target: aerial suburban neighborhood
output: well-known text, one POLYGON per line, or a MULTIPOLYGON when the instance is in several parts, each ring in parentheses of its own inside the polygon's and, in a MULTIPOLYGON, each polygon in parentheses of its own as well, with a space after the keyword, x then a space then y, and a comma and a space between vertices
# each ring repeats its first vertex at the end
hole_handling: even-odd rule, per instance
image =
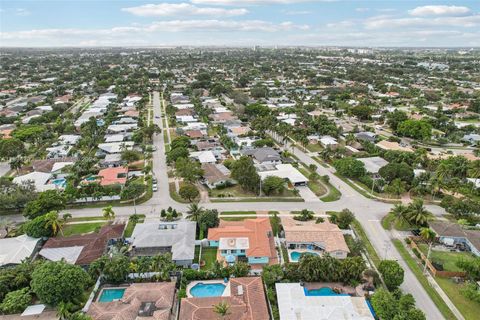
MULTIPOLYGON (((441 47, 399 46, 237 46, 233 45, 177 46, 53 46, 3 45, 0 35, 0 278, 0 320, 54 319, 71 320, 238 320, 398 320, 477 319, 480 312, 480 49, 476 46, 441 47)), ((198 1, 178 4, 201 16, 210 3, 227 15, 236 10, 256 11, 255 1, 246 2, 247 9, 232 9, 227 5, 243 6, 242 1, 198 1)), ((143 15, 166 15, 168 3, 140 6, 143 15)), ((267 1, 272 7, 289 5, 295 1, 267 1)))

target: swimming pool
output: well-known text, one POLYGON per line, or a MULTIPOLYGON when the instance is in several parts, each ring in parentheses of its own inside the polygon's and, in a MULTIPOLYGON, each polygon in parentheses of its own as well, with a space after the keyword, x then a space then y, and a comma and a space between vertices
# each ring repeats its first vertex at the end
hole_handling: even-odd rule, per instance
POLYGON ((190 294, 194 297, 215 297, 222 296, 224 291, 226 287, 224 284, 220 283, 198 283, 190 289, 190 294))
POLYGON ((113 288, 111 289, 103 289, 100 296, 98 300, 98 302, 110 302, 121 299, 122 298, 124 294, 126 289, 124 288, 113 288))
POLYGON ((348 294, 343 294, 337 293, 330 288, 328 287, 322 287, 322 288, 307 290, 309 289, 305 288, 304 289, 305 296, 348 296, 348 294))
POLYGON ((61 178, 59 179, 55 179, 51 182, 55 185, 62 188, 65 188, 67 183, 66 180, 67 179, 61 178))
POLYGON ((313 255, 317 255, 318 257, 318 254, 314 252, 309 251, 303 252, 292 251, 291 253, 290 251, 290 261, 294 262, 298 262, 301 256, 304 255, 309 255, 307 254, 313 255))

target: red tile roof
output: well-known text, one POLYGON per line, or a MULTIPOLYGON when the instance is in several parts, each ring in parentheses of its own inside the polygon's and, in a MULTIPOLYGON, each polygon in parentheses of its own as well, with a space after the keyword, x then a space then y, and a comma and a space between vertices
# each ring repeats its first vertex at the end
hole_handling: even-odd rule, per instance
POLYGON ((193 298, 182 298, 179 319, 182 320, 204 320, 217 319, 219 315, 214 312, 214 306, 223 301, 229 305, 229 314, 223 319, 236 320, 266 320, 270 318, 266 301, 264 287, 260 277, 245 277, 241 278, 234 278, 230 279, 231 296, 225 297, 193 298), (243 294, 239 294, 238 287, 243 286, 243 294))
POLYGON ((276 256, 276 252, 271 252, 270 239, 273 235, 269 219, 267 218, 258 218, 256 219, 248 219, 238 222, 222 221, 221 225, 217 228, 210 228, 208 232, 208 240, 219 241, 220 238, 232 238, 247 237, 249 240, 249 248, 246 252, 247 256, 256 257, 272 257, 276 256))

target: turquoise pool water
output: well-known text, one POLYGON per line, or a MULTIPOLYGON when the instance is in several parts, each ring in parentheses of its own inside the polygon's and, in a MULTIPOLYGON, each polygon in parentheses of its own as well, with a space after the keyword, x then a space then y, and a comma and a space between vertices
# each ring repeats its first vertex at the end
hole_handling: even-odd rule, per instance
POLYGON ((62 178, 63 179, 55 179, 51 182, 54 184, 59 187, 63 187, 63 188, 65 187, 67 182, 66 183, 66 179, 62 178))
POLYGON ((305 296, 348 296, 348 294, 341 294, 334 292, 331 288, 327 287, 321 287, 323 288, 307 290, 305 287, 304 290, 305 296))
POLYGON ((292 251, 290 254, 290 261, 294 262, 298 262, 301 256, 305 254, 306 255, 310 254, 311 255, 317 255, 318 257, 318 254, 314 252, 302 252, 292 251))
POLYGON ((103 289, 103 290, 98 300, 98 302, 111 302, 115 300, 118 300, 122 298, 125 292, 125 288, 116 288, 114 289, 103 289))
POLYGON ((215 297, 222 296, 223 293, 226 287, 224 284, 218 283, 206 284, 202 283, 198 283, 190 289, 190 294, 194 297, 215 297))

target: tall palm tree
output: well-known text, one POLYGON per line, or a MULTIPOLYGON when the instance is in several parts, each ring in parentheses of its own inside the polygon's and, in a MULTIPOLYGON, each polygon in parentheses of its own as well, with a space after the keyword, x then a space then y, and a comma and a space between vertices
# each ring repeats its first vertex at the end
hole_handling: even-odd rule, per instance
POLYGON ((139 222, 140 218, 138 214, 134 214, 129 217, 129 222, 134 223, 132 224, 137 224, 139 222))
POLYGON ((20 156, 18 156, 10 160, 9 164, 11 169, 14 170, 16 170, 17 174, 18 174, 19 169, 25 164, 25 160, 20 156))
POLYGON ((411 203, 408 207, 408 215, 407 213, 408 221, 411 223, 418 226, 423 226, 427 224, 429 217, 430 219, 431 213, 427 211, 423 205, 423 200, 421 199, 415 199, 413 203, 411 203))
POLYGON ((224 319, 229 313, 230 315, 230 306, 226 301, 222 301, 217 304, 212 307, 214 307, 213 311, 220 316, 220 319, 224 319))
MULTIPOLYGON (((428 244, 429 245, 427 255, 427 259, 428 261, 430 256, 432 244, 434 243, 436 236, 436 234, 432 229, 428 228, 421 228, 420 233, 420 235, 428 244)), ((427 264, 426 262, 424 268, 424 273, 426 272, 427 264)))
POLYGON ((395 204, 393 208, 390 211, 391 214, 395 217, 394 222, 393 220, 394 225, 398 223, 405 222, 409 222, 407 221, 408 211, 408 207, 402 204, 395 204))
POLYGON ((115 211, 114 213, 113 208, 111 205, 102 209, 103 217, 108 220, 111 220, 115 218, 115 211))
POLYGON ((204 208, 198 205, 198 203, 193 203, 189 206, 189 210, 188 208, 186 219, 193 221, 198 221, 200 215, 204 212, 204 208))
POLYGON ((59 216, 58 211, 50 211, 45 215, 46 227, 50 227, 52 231, 52 233, 55 237, 60 231, 63 237, 63 232, 64 220, 59 218, 59 216))

